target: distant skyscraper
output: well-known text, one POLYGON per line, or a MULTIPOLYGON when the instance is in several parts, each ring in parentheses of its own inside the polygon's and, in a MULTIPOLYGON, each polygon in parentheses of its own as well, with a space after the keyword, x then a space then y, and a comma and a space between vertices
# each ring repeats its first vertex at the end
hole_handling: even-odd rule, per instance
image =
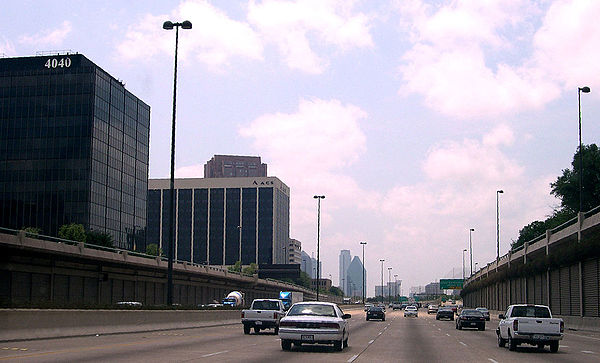
POLYGON ((295 239, 290 239, 290 241, 288 247, 287 254, 288 258, 286 263, 295 264, 301 264, 302 259, 301 252, 301 242, 295 239))
POLYGON ((267 164, 261 163, 261 158, 253 156, 218 155, 216 155, 204 165, 204 174, 205 178, 219 178, 242 177, 267 177, 267 164))
POLYGON ((312 259, 306 252, 302 251, 301 254, 301 260, 302 258, 301 266, 301 270, 303 271, 310 276, 311 279, 316 277, 313 274, 313 268, 312 259))
MULTIPOLYGON (((368 281, 366 272, 360 259, 358 256, 355 256, 352 261, 349 265, 346 274, 348 282, 346 283, 347 289, 346 295, 349 296, 362 297, 363 281, 363 270, 364 272, 365 281, 368 281)), ((365 294, 369 293, 365 285, 365 294)))
POLYGON ((350 250, 341 250, 339 257, 339 285, 346 296, 348 292, 348 283, 347 272, 351 262, 351 257, 350 250))

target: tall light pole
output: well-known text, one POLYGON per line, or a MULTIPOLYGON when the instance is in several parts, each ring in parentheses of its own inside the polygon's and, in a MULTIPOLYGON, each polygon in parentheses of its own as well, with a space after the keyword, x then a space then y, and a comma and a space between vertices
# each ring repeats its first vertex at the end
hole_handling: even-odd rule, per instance
POLYGON ((465 258, 465 252, 467 252, 467 249, 463 249, 462 260, 462 270, 463 282, 465 278, 465 261, 464 256, 465 258))
POLYGON ((578 107, 579 121, 579 162, 580 166, 579 175, 579 212, 583 212, 583 190, 582 192, 583 186, 583 156, 582 143, 581 120, 581 105, 580 98, 581 92, 585 93, 589 93, 591 91, 589 87, 585 86, 586 87, 578 87, 578 103, 579 109, 578 107))
POLYGON ((391 303, 391 273, 392 267, 388 267, 388 304, 391 303))
POLYGON ((383 259, 378 260, 381 262, 381 285, 382 305, 384 302, 384 290, 383 279, 383 275, 384 261, 386 260, 383 259))
POLYGON ((362 246, 362 301, 364 305, 366 303, 365 298, 365 291, 366 287, 365 276, 365 245, 368 243, 366 242, 360 242, 360 243, 362 246))
POLYGON ((498 190, 496 191, 497 201, 497 263, 498 265, 499 257, 499 194, 504 193, 503 190, 498 190))
POLYGON ((395 299, 397 298, 398 294, 397 282, 397 278, 398 274, 394 274, 395 281, 394 288, 394 295, 395 299))
POLYGON ((314 198, 318 200, 318 221, 317 242, 317 256, 316 277, 317 281, 316 282, 317 287, 316 300, 319 301, 319 292, 320 284, 319 286, 320 264, 320 256, 319 252, 320 246, 320 209, 321 199, 323 199, 326 197, 323 195, 315 195, 314 198))
POLYGON ((474 274, 473 273, 473 268, 472 243, 472 233, 474 230, 475 229, 471 228, 469 230, 469 242, 470 266, 470 275, 474 274))
POLYGON ((169 228, 168 264, 167 305, 170 306, 173 304, 173 261, 175 237, 174 218, 174 201, 175 197, 174 188, 174 175, 175 153, 175 136, 176 114, 176 102, 177 80, 177 67, 178 45, 178 33, 179 27, 186 29, 191 29, 193 24, 187 20, 180 23, 178 22, 174 23, 170 21, 163 22, 163 29, 168 30, 172 30, 175 26, 176 32, 174 68, 174 79, 173 98, 172 121, 171 157, 170 178, 170 213, 169 228))
POLYGON ((242 245, 241 241, 242 233, 242 226, 240 225, 237 226, 238 230, 238 234, 239 240, 238 238, 239 246, 238 245, 239 252, 238 250, 239 255, 240 267, 242 264, 242 245))

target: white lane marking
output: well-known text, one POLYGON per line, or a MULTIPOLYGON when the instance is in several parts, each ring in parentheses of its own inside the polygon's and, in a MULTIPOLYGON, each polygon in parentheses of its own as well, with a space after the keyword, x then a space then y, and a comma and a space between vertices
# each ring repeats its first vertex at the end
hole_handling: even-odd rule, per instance
POLYGON ((569 346, 565 345, 561 345, 560 348, 569 348, 569 346))
POLYGON ((468 345, 463 342, 458 342, 461 344, 466 347, 468 345))
POLYGON ((497 361, 491 358, 489 358, 487 359, 493 363, 499 363, 497 361))
POLYGON ((368 343, 369 345, 373 343, 374 341, 375 340, 370 340, 368 343))
POLYGON ((450 334, 446 333, 446 336, 450 337, 450 334))
POLYGON ((358 354, 357 354, 353 356, 346 362, 350 363, 354 361, 358 356, 358 354))
POLYGON ((226 350, 224 351, 223 351, 207 354, 200 356, 203 357, 208 357, 220 354, 229 352, 230 351, 226 350))
POLYGON ((383 330, 387 330, 388 326, 387 326, 383 328, 385 329, 383 330))
POLYGON ((441 331, 441 328, 438 328, 439 331, 441 331))
POLYGON ((581 353, 590 354, 596 354, 592 351, 589 351, 585 350, 580 352, 583 352, 581 353))
POLYGON ((384 332, 379 332, 378 335, 380 335, 384 332))

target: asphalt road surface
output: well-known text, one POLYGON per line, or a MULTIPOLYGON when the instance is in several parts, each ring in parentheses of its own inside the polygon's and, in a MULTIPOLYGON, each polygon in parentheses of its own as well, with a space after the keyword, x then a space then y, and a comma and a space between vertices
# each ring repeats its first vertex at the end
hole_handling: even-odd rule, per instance
POLYGON ((386 321, 365 321, 365 313, 361 310, 345 310, 351 313, 349 347, 340 352, 334 351, 332 347, 321 345, 304 345, 300 347, 293 347, 291 351, 282 351, 279 338, 269 330, 256 334, 244 335, 240 324, 201 328, 59 339, 50 339, 0 343, 0 361, 29 362, 244 362, 513 362, 600 362, 600 333, 568 331, 561 343, 558 353, 550 353, 548 346, 542 351, 527 345, 521 346, 514 352, 497 346, 495 332, 497 319, 487 322, 485 331, 455 329, 454 321, 436 321, 434 315, 428 315, 421 308, 418 318, 403 318, 403 312, 389 309, 386 321))

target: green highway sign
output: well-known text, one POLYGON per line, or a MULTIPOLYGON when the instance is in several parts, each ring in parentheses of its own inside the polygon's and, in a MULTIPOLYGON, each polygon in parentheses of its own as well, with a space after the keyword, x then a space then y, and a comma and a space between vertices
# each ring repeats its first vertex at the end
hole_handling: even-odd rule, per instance
POLYGON ((441 290, 450 289, 462 289, 464 280, 462 279, 440 279, 440 288, 441 290))

